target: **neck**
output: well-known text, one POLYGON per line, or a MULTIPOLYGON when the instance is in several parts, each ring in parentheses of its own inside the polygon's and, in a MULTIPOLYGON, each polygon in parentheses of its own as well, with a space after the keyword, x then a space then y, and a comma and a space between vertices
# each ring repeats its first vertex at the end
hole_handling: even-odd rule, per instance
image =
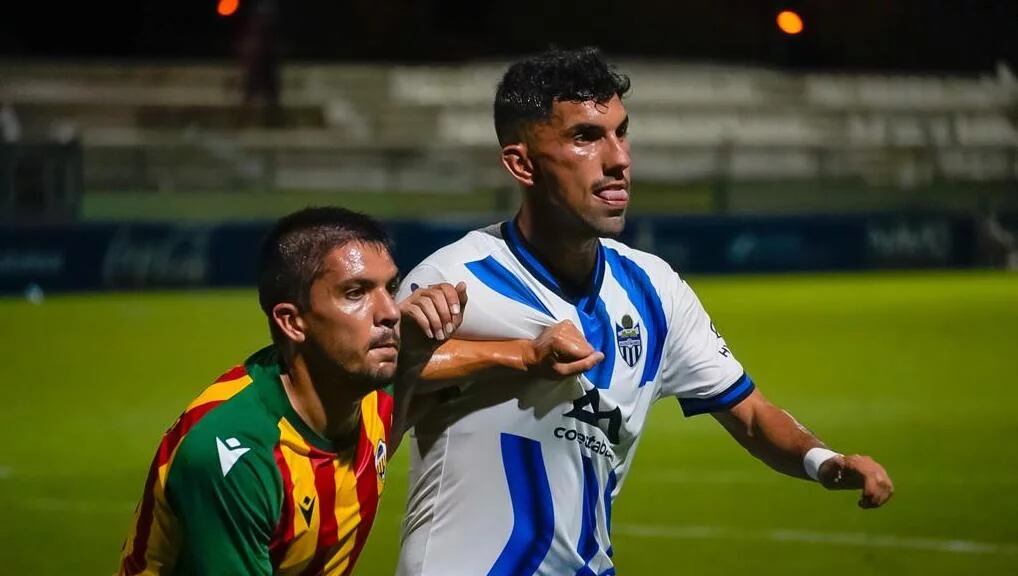
MULTIPOLYGON (((543 262, 550 267, 553 274, 573 287, 580 287, 587 284, 596 264, 598 243, 598 238, 586 230, 582 230, 573 222, 564 222, 544 216, 538 217, 535 213, 538 208, 526 202, 521 207, 517 220, 521 233, 543 262)), ((544 208, 551 213, 553 208, 544 208)))
POLYGON ((360 418, 360 403, 363 396, 355 393, 356 386, 345 385, 334 371, 318 368, 304 355, 296 354, 287 365, 288 373, 281 376, 289 400, 296 413, 312 431, 329 440, 340 450, 356 442, 360 418))

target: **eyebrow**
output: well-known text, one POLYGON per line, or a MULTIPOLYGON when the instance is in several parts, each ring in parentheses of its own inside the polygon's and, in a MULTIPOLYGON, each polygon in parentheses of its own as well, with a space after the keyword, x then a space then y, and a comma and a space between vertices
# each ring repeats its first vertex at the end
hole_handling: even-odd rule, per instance
POLYGON ((346 278, 335 283, 334 286, 340 288, 346 288, 356 286, 370 287, 383 286, 387 287, 394 283, 398 283, 400 279, 400 274, 398 270, 383 281, 377 281, 368 275, 359 275, 346 278))
POLYGON ((391 284, 395 283, 397 287, 402 283, 402 277, 398 269, 389 279, 385 284, 387 287, 391 284))
POLYGON ((598 132, 604 132, 605 128, 602 125, 585 122, 581 122, 570 126, 565 129, 565 132, 569 134, 574 134, 591 131, 598 132))
MULTIPOLYGON (((586 122, 581 122, 568 127, 563 131, 567 134, 576 134, 589 131, 604 133, 606 129, 603 125, 586 122)), ((620 122, 616 129, 627 128, 630 120, 628 113, 625 118, 620 122)))

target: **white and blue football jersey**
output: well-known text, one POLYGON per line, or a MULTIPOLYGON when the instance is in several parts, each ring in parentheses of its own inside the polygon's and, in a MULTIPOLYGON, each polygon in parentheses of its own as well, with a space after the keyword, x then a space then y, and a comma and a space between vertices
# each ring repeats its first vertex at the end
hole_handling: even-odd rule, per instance
POLYGON ((594 348, 604 352, 604 360, 582 376, 561 382, 487 377, 465 383, 416 424, 407 443, 411 454, 410 484, 398 575, 451 576, 614 575, 610 537, 612 503, 622 487, 652 403, 662 397, 676 397, 687 416, 732 407, 752 392, 753 386, 688 285, 661 259, 606 238, 600 241, 592 284, 579 293, 566 290, 528 248, 514 221, 474 231, 432 255, 411 271, 402 284, 400 300, 418 286, 466 281, 469 300, 457 338, 481 340, 530 339, 554 323, 571 319, 594 348))

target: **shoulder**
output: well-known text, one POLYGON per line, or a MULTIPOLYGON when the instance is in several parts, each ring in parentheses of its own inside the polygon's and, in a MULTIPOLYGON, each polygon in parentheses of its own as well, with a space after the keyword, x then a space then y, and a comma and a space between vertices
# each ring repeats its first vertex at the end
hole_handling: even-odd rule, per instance
MULTIPOLYGON (((201 477, 213 483, 234 482, 254 482, 267 488, 275 488, 279 474, 275 464, 274 450, 278 439, 278 422, 262 404, 254 386, 249 386, 228 399, 208 409, 184 434, 170 467, 171 477, 182 476, 189 478, 188 484, 201 477)), ((182 415, 182 420, 204 407, 199 406, 182 415)))
POLYGON ((454 270, 468 262, 483 258, 490 254, 493 250, 505 245, 500 230, 501 224, 499 223, 468 232, 464 237, 436 251, 422 261, 415 269, 422 268, 430 268, 442 271, 454 270))
POLYGON ((465 270, 468 263, 484 259, 493 253, 505 248, 505 244, 501 237, 500 224, 493 225, 470 232, 460 239, 434 252, 405 275, 398 294, 400 300, 404 299, 419 285, 423 286, 444 282, 458 282, 466 278, 465 270))
POLYGON ((662 292, 676 281, 682 282, 677 273, 668 262, 654 254, 633 248, 616 240, 604 238, 600 240, 605 249, 606 259, 614 275, 623 275, 633 277, 642 281, 645 276, 647 281, 651 282, 658 292, 662 292))

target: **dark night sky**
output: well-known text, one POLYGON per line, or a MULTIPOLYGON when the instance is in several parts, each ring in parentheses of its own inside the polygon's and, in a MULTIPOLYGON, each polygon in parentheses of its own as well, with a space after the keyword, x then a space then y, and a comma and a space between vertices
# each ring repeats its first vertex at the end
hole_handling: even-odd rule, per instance
MULTIPOLYGON (((915 71, 987 71, 1000 59, 1018 65, 1018 0, 658 0, 519 0, 503 2, 473 0, 280 0, 280 21, 286 57, 307 60, 426 62, 505 57, 538 50, 553 44, 561 46, 599 45, 614 57, 626 55, 837 70, 915 71), (774 15, 785 6, 797 9, 806 20, 806 31, 796 38, 785 37, 775 28, 774 15)), ((253 11, 256 0, 241 0, 241 10, 230 19, 216 15, 217 0, 140 0, 129 2, 116 1, 45 4, 37 2, 6 3, 0 25, 0 56, 23 56, 218 59, 234 58, 243 19, 253 11)))

